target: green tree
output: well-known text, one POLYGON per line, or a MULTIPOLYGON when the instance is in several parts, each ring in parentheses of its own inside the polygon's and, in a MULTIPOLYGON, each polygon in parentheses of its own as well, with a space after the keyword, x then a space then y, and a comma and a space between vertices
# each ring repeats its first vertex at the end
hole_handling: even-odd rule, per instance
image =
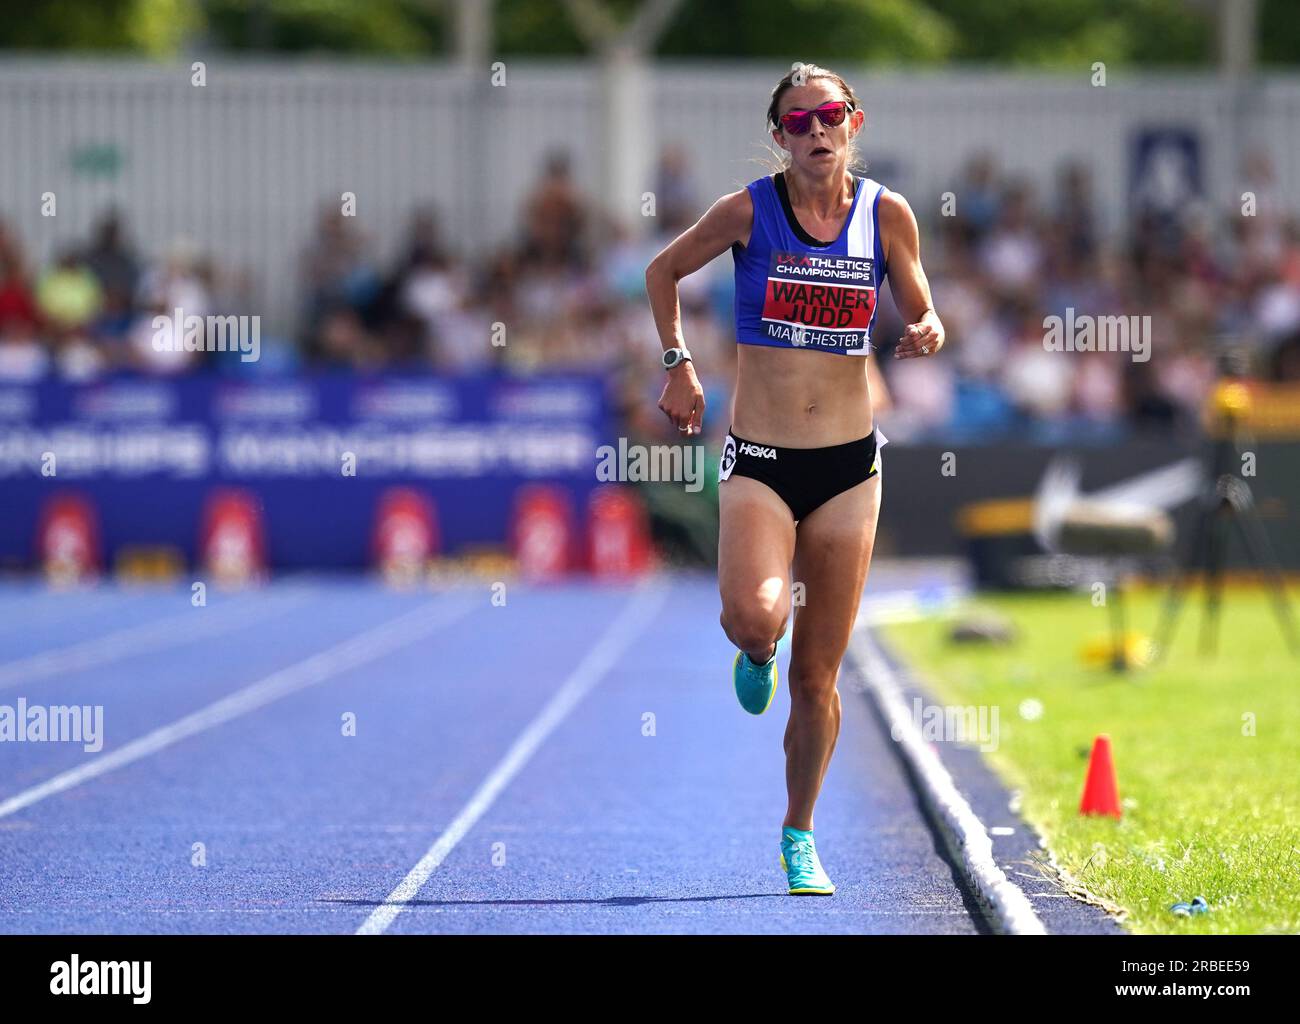
POLYGON ((165 56, 176 52, 188 35, 202 27, 204 18, 199 0, 46 0, 0 20, 0 46, 10 49, 42 51, 122 51, 154 56, 165 56))
MULTIPOLYGON (((1216 0, 686 0, 655 52, 664 58, 798 60, 928 67, 953 63, 1077 70, 1101 59, 1111 67, 1209 67, 1216 61, 1216 0)), ((195 41, 218 50, 334 53, 373 56, 440 58, 454 45, 454 0, 45 0, 0 23, 0 48, 36 51, 116 51, 163 57, 180 54, 195 41)), ((494 56, 578 57, 587 52, 562 0, 483 0, 494 4, 494 56)), ((1260 0, 1260 61, 1268 66, 1300 65, 1300 19, 1295 18, 1296 0, 1260 0)), ((619 20, 629 21, 640 0, 600 0, 619 20)))

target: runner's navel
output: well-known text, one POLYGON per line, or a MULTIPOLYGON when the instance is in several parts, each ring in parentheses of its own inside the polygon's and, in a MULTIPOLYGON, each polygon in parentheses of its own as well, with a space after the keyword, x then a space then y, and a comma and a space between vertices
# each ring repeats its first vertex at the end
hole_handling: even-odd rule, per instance
POLYGON ((808 405, 807 412, 808 414, 812 414, 815 410, 816 406, 815 403, 808 405))

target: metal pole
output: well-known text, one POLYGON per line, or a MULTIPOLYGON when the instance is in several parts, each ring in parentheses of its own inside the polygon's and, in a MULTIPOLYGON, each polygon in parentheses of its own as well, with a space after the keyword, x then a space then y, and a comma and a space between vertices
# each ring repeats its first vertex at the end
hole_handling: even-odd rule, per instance
POLYGON ((456 36, 457 58, 463 70, 474 70, 486 75, 492 30, 493 0, 457 0, 456 19, 456 36))
POLYGON ((654 113, 651 97, 649 57, 683 0, 643 0, 629 24, 620 30, 609 10, 595 0, 566 0, 566 7, 579 33, 601 59, 603 146, 601 191, 607 211, 639 237, 647 227, 640 211, 642 193, 651 189, 655 146, 654 113))
POLYGON ((643 233, 645 218, 640 215, 641 194, 651 187, 654 141, 651 137, 653 125, 647 114, 650 104, 648 67, 643 53, 638 47, 617 43, 604 49, 602 58, 605 86, 603 93, 605 129, 604 164, 604 201, 612 216, 638 236, 643 233))
POLYGON ((443 238, 469 238, 481 233, 488 227, 489 205, 488 194, 492 180, 489 166, 488 133, 483 124, 476 124, 487 110, 498 111, 490 80, 490 53, 493 37, 492 17, 495 0, 456 0, 455 38, 456 56, 465 102, 459 104, 459 137, 468 144, 467 160, 459 162, 461 179, 458 193, 465 200, 442 221, 443 238))
MULTIPOLYGON (((1254 106, 1251 97, 1256 69, 1258 22, 1258 0, 1218 0, 1218 32, 1220 75, 1226 94, 1228 121, 1229 158, 1237 164, 1226 169, 1229 181, 1241 182, 1241 161, 1254 139, 1254 106)), ((1234 188, 1232 195, 1234 203, 1240 202, 1240 188, 1234 188)))

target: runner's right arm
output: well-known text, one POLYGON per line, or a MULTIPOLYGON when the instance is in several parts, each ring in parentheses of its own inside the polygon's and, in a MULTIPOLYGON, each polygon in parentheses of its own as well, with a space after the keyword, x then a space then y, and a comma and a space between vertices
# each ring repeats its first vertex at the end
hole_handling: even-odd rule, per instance
MULTIPOLYGON (((701 218, 666 247, 651 261, 645 273, 646 290, 663 350, 675 347, 687 347, 682 336, 677 282, 702 267, 738 242, 747 244, 752 229, 753 205, 747 188, 719 198, 701 218)), ((683 362, 670 371, 659 406, 678 429, 694 435, 701 432, 705 399, 692 362, 683 362)))

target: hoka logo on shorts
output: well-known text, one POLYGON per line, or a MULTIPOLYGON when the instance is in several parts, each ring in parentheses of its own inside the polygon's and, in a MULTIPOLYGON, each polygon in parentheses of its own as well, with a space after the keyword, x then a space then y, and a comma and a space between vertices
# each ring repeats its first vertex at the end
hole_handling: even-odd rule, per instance
POLYGON ((744 454, 756 457, 775 460, 777 458, 776 449, 771 447, 764 447, 747 442, 739 445, 739 451, 744 454))
POLYGON ((719 465, 719 481, 724 481, 729 478, 734 467, 737 455, 736 450, 736 442, 729 433, 725 439, 723 451, 719 465))

